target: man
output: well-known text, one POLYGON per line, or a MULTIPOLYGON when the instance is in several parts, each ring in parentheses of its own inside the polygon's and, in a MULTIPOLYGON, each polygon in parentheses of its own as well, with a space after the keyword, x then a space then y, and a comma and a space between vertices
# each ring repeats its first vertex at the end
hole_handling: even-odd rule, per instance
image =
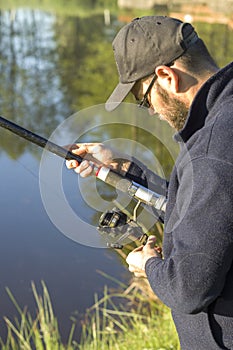
MULTIPOLYGON (((141 106, 147 107, 151 115, 157 114, 177 130, 176 139, 181 145, 181 150, 170 178, 167 194, 168 198, 164 229, 163 256, 155 248, 155 236, 150 236, 145 247, 139 247, 128 255, 127 260, 130 270, 137 276, 147 276, 153 290, 162 301, 171 308, 173 317, 178 333, 182 350, 233 349, 233 185, 232 181, 233 161, 232 143, 233 137, 233 62, 223 69, 219 69, 191 25, 169 17, 151 16, 135 19, 120 30, 113 42, 113 46, 120 82, 106 103, 106 109, 110 111, 117 107, 131 91, 141 106)), ((113 163, 114 154, 102 145, 86 144, 74 152, 84 155, 88 153, 89 159, 97 159, 125 175, 145 181, 146 170, 139 169, 135 164, 127 162, 113 163)), ((83 176, 88 176, 92 171, 91 163, 85 161, 79 165, 75 162, 67 163, 68 167, 73 168, 83 176)))

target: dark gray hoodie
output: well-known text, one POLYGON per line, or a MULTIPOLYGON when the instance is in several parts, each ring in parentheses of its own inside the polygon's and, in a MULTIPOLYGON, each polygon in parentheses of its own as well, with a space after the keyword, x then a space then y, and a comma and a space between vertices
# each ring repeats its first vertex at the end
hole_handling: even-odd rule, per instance
POLYGON ((200 350, 233 349, 233 62, 220 70, 205 83, 199 91, 193 102, 184 128, 176 136, 176 140, 181 144, 181 151, 177 160, 170 179, 168 190, 168 203, 165 218, 163 249, 164 258, 150 258, 146 264, 146 272, 151 286, 156 295, 168 306, 172 309, 173 318, 178 332, 182 350, 200 350))

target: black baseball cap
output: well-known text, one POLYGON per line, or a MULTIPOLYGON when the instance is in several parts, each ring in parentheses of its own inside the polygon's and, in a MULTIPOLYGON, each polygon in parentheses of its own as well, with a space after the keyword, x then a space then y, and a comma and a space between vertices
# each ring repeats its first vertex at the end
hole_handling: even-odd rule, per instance
POLYGON ((165 16, 145 16, 143 17, 134 19, 132 22, 124 26, 118 33, 112 43, 119 76, 119 83, 111 95, 106 102, 105 107, 107 111, 112 111, 121 103, 131 90, 135 83, 139 80, 154 73, 156 67, 160 65, 168 65, 178 58, 192 45, 199 39, 197 34, 191 24, 183 22, 177 19, 165 16))

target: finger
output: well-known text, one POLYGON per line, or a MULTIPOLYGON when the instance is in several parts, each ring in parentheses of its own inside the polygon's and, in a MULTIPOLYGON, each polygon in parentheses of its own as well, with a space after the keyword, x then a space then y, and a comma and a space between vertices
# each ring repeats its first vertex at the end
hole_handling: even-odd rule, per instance
POLYGON ((162 253, 162 248, 158 246, 154 243, 156 243, 156 237, 152 235, 150 236, 149 236, 147 241, 144 247, 144 252, 145 250, 147 254, 151 254, 156 252, 158 255, 159 256, 161 257, 162 253))
POLYGON ((151 234, 148 238, 147 242, 150 243, 155 243, 156 241, 156 236, 152 235, 151 234))
POLYGON ((130 252, 126 258, 126 260, 127 264, 135 267, 135 261, 141 257, 141 253, 138 249, 138 251, 132 250, 134 251, 130 252))
POLYGON ((103 164, 105 162, 102 162, 101 158, 106 156, 103 154, 102 153, 102 144, 93 143, 87 144, 81 144, 77 145, 80 146, 77 150, 73 150, 73 154, 74 153, 80 156, 84 159, 90 161, 91 161, 97 166, 99 166, 103 164))
POLYGON ((83 161, 78 167, 74 169, 75 172, 79 174, 80 174, 81 177, 86 177, 92 174, 93 170, 93 164, 87 161, 83 161))
POLYGON ((132 266, 131 263, 131 262, 133 259, 133 255, 134 255, 133 251, 131 252, 130 252, 126 258, 126 262, 127 264, 132 266))
POLYGON ((76 149, 74 146, 71 151, 73 151, 71 152, 77 155, 83 156, 84 157, 86 155, 87 151, 87 149, 85 145, 80 145, 82 146, 76 146, 76 149))
POLYGON ((90 165, 89 167, 80 173, 80 176, 84 178, 89 176, 92 175, 93 171, 93 167, 90 165))
POLYGON ((88 149, 87 145, 89 144, 69 144, 71 145, 66 145, 62 147, 73 153, 81 156, 84 157, 87 152, 88 154, 88 149))
POLYGON ((145 271, 140 269, 137 267, 133 265, 130 265, 129 268, 128 268, 131 273, 134 273, 135 277, 146 277, 146 275, 145 271))
POLYGON ((66 166, 68 169, 72 169, 78 167, 79 165, 79 163, 75 160, 67 160, 66 162, 66 166))
POLYGON ((98 153, 101 149, 103 145, 99 143, 75 143, 77 144, 73 144, 62 146, 66 149, 72 152, 72 153, 80 155, 83 154, 90 153, 88 154, 98 153))
POLYGON ((135 273, 137 270, 134 265, 129 265, 128 270, 133 273, 135 273))
POLYGON ((140 278, 147 278, 147 276, 145 272, 144 271, 142 272, 135 272, 134 275, 135 277, 140 278))
POLYGON ((154 248, 157 252, 158 253, 161 255, 162 253, 162 248, 158 246, 154 246, 156 247, 154 248))
POLYGON ((89 153, 91 154, 96 153, 96 149, 100 149, 100 144, 96 143, 84 143, 80 144, 76 144, 77 148, 76 146, 75 153, 76 151, 78 152, 89 153))
POLYGON ((135 248, 132 252, 133 253, 134 252, 138 252, 143 250, 144 245, 142 245, 140 246, 135 248))
POLYGON ((156 238, 155 236, 149 236, 145 245, 144 244, 144 249, 143 249, 146 254, 151 254, 155 252, 155 248, 156 238))
POLYGON ((144 247, 147 249, 147 248, 152 249, 154 249, 156 241, 156 237, 154 235, 150 235, 152 236, 149 236, 146 243, 144 247))
POLYGON ((76 144, 66 144, 68 145, 63 145, 63 149, 64 148, 68 150, 71 151, 80 147, 76 144))
POLYGON ((100 144, 98 143, 93 143, 89 142, 91 143, 78 143, 74 144, 78 147, 76 148, 85 147, 87 148, 92 147, 100 144))

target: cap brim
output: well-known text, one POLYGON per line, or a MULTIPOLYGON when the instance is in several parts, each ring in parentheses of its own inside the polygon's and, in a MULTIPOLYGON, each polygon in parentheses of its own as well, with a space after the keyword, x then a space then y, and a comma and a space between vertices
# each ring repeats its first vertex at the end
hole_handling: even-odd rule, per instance
POLYGON ((129 93, 134 85, 135 85, 136 81, 134 82, 125 84, 121 83, 118 84, 115 89, 112 93, 108 99, 105 104, 105 109, 108 111, 112 111, 119 106, 119 105, 125 98, 129 93))

